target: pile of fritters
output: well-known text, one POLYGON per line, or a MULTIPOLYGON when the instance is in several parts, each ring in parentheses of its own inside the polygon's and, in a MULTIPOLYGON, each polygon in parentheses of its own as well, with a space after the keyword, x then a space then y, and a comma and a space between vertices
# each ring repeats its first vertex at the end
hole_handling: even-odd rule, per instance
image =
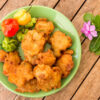
POLYGON ((37 92, 41 90, 46 91, 50 91, 51 89, 55 89, 60 87, 61 85, 61 80, 62 78, 66 78, 68 76, 74 65, 72 58, 73 51, 69 49, 72 45, 72 39, 68 36, 67 36, 63 33, 61 31, 57 31, 53 33, 53 35, 50 34, 54 31, 54 26, 52 22, 44 18, 39 18, 37 21, 37 22, 34 29, 29 31, 27 33, 22 41, 21 46, 24 53, 25 60, 23 62, 20 58, 17 51, 12 52, 8 53, 2 50, 0 50, 0 62, 4 62, 3 69, 3 73, 7 76, 9 81, 17 86, 17 87, 16 91, 23 92, 37 92), (46 51, 44 51, 44 47, 46 44, 47 43, 51 44, 51 49, 49 49, 46 51))

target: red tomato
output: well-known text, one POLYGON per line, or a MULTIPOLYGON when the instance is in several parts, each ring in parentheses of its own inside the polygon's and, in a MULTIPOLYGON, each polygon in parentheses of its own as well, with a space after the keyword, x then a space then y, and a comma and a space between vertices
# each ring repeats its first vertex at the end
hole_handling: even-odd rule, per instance
POLYGON ((18 33, 19 27, 17 20, 15 19, 9 18, 11 19, 6 19, 2 22, 1 27, 2 25, 2 30, 5 36, 8 37, 13 37, 16 33, 17 31, 18 33))

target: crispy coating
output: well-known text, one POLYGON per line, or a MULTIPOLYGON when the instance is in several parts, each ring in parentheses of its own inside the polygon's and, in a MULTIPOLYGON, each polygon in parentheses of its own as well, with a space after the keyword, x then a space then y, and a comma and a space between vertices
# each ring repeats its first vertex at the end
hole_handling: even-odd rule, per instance
POLYGON ((35 26, 35 28, 38 32, 42 32, 45 33, 45 37, 48 37, 49 36, 52 31, 53 33, 54 27, 54 26, 52 22, 51 21, 47 21, 47 19, 43 18, 39 18, 35 26))
POLYGON ((51 68, 51 67, 47 65, 41 64, 42 65, 37 65, 34 69, 34 74, 37 80, 38 85, 40 89, 44 91, 48 91, 54 88, 56 89, 56 88, 60 87, 61 83, 61 75, 60 68, 59 67, 51 68))
POLYGON ((21 46, 24 52, 25 53, 26 53, 32 56, 37 55, 41 50, 42 52, 45 42, 46 42, 44 36, 43 38, 43 33, 40 33, 35 30, 30 30, 32 31, 28 31, 28 32, 25 36, 22 42, 21 46))
POLYGON ((26 53, 24 54, 25 60, 26 61, 27 61, 31 63, 32 65, 36 65, 37 55, 33 56, 29 55, 26 53))
POLYGON ((61 51, 65 51, 67 48, 71 47, 72 43, 72 41, 70 37, 65 35, 65 34, 59 31, 56 31, 50 39, 50 42, 52 46, 52 48, 54 51, 55 56, 57 57, 61 56, 61 51))
POLYGON ((37 80, 35 79, 33 79, 25 83, 22 87, 18 87, 16 90, 16 91, 24 93, 25 92, 29 92, 33 93, 34 92, 38 92, 40 90, 37 84, 37 80))
POLYGON ((68 54, 72 55, 74 53, 73 50, 69 49, 65 51, 64 50, 64 54, 68 54))
POLYGON ((8 53, 8 56, 6 57, 5 62, 8 61, 12 64, 16 64, 14 65, 20 64, 21 60, 17 51, 12 52, 8 53))
POLYGON ((62 71, 62 77, 64 78, 68 76, 74 65, 72 58, 73 57, 69 54, 65 54, 61 56, 58 60, 56 64, 56 65, 60 67, 62 71))
POLYGON ((8 80, 12 83, 19 87, 23 86, 25 83, 26 82, 32 79, 33 79, 34 76, 33 73, 32 65, 29 63, 25 61, 24 61, 16 68, 15 72, 11 72, 9 75, 8 80))
POLYGON ((62 73, 59 67, 57 66, 56 66, 52 68, 53 70, 53 75, 52 73, 53 79, 54 80, 50 82, 53 82, 51 83, 53 88, 55 89, 60 87, 61 85, 61 77, 62 73))
POLYGON ((51 66, 55 63, 56 59, 56 58, 53 53, 52 50, 49 49, 48 51, 40 53, 38 55, 36 63, 39 64, 43 64, 51 66))
POLYGON ((21 60, 18 54, 18 52, 14 51, 16 52, 12 52, 8 53, 5 59, 5 61, 3 67, 3 72, 7 77, 9 73, 15 71, 18 64, 19 65, 21 61, 21 60))
POLYGON ((4 62, 6 57, 7 57, 8 53, 3 50, 0 50, 0 62, 4 62))
POLYGON ((40 33, 35 30, 30 30, 32 31, 28 31, 28 32, 25 36, 22 42, 21 46, 24 52, 24 53, 26 60, 27 62, 28 60, 31 64, 35 65, 35 62, 37 54, 41 52, 43 49, 46 42, 46 39, 44 37, 42 32, 40 32, 40 33))

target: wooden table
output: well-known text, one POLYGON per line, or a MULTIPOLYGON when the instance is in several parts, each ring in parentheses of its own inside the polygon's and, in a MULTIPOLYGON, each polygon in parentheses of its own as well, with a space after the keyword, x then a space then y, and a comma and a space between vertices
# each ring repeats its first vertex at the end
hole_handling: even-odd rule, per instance
POLYGON ((91 12, 95 15, 99 13, 100 15, 100 0, 0 0, 0 19, 2 18, 10 12, 20 7, 31 5, 43 5, 57 10, 64 14, 64 15, 70 19, 75 26, 79 34, 82 46, 82 57, 78 72, 77 73, 70 83, 63 89, 59 92, 53 95, 42 98, 35 99, 31 98, 27 98, 16 95, 6 89, 0 84, 0 100, 100 100, 100 56, 97 56, 93 53, 89 52, 89 45, 90 41, 89 40, 82 37, 81 34, 80 29, 82 28, 83 22, 83 16, 85 12, 91 12))

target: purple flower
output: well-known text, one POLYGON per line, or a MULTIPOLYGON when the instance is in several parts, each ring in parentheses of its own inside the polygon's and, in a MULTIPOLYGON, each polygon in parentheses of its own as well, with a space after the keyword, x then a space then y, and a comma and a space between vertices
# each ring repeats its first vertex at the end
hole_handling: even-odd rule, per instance
POLYGON ((95 29, 95 25, 91 25, 90 21, 86 22, 88 23, 85 22, 81 31, 84 35, 85 33, 85 36, 89 38, 90 41, 91 39, 92 41, 93 37, 97 37, 97 31, 95 29))

